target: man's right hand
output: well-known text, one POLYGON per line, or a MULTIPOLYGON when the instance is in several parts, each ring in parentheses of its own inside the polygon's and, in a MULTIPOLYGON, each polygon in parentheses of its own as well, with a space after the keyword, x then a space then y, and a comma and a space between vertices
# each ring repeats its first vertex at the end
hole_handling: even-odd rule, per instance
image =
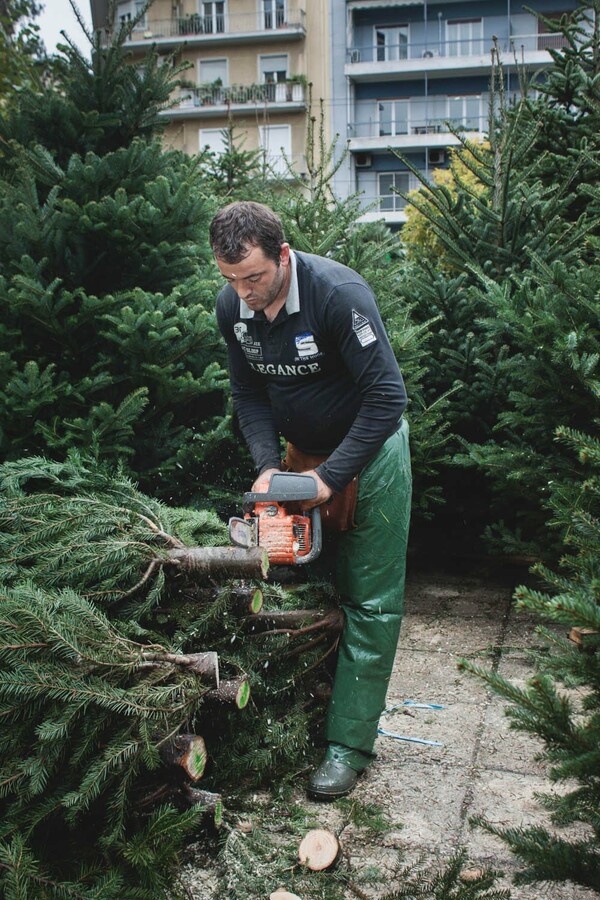
POLYGON ((272 475, 281 472, 281 470, 276 468, 269 468, 271 469, 264 470, 256 479, 251 488, 252 492, 261 493, 267 492, 269 488, 272 475))

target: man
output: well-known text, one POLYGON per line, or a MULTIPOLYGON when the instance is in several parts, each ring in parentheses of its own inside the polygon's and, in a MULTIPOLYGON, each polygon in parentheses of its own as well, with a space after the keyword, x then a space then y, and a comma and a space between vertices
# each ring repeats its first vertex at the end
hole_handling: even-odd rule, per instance
POLYGON ((281 221, 270 208, 254 202, 235 202, 221 210, 211 222, 210 241, 219 269, 228 283, 217 297, 217 321, 227 345, 234 409, 258 471, 253 491, 265 491, 273 472, 281 470, 280 434, 288 441, 287 467, 314 475, 318 486, 317 499, 303 504, 305 509, 318 504, 327 513, 330 499, 359 486, 352 527, 339 534, 336 555, 336 583, 345 617, 326 725, 328 747, 324 760, 309 779, 308 794, 316 800, 331 800, 348 794, 372 759, 379 718, 383 708, 401 624, 411 485, 407 422, 402 417, 406 404, 404 384, 369 285, 355 272, 332 260, 292 250, 285 240, 281 221))

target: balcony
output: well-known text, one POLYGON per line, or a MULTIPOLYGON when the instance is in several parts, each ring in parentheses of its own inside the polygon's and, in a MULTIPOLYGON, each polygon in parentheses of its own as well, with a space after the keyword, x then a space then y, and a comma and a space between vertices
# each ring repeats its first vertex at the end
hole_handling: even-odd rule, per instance
POLYGON ((396 122, 384 122, 373 120, 362 122, 352 122, 348 124, 349 151, 354 152, 366 152, 392 148, 400 150, 416 150, 426 148, 441 148, 460 144, 458 140, 449 127, 465 132, 470 139, 476 139, 478 134, 482 136, 487 132, 488 124, 487 114, 454 118, 447 115, 443 117, 412 117, 396 122))
POLYGON ((281 41, 300 40, 306 36, 305 9, 288 7, 285 17, 266 12, 238 13, 204 16, 197 13, 183 17, 174 16, 169 19, 153 19, 150 10, 145 21, 138 23, 126 40, 126 46, 136 49, 153 44, 164 50, 170 50, 184 43, 194 46, 204 46, 224 44, 262 42, 276 43, 281 41))
MULTIPOLYGON (((458 40, 431 40, 426 43, 387 43, 383 46, 375 44, 349 47, 346 53, 345 75, 359 81, 379 81, 390 80, 401 76, 419 78, 425 70, 429 76, 477 73, 490 70, 492 39, 477 37, 458 40)), ((565 45, 565 36, 559 33, 534 33, 499 37, 498 42, 503 65, 510 66, 516 62, 527 65, 548 65, 551 61, 549 49, 559 49, 565 45)))
POLYGON ((281 111, 304 111, 306 107, 306 87, 304 83, 294 80, 282 82, 244 85, 236 84, 230 86, 200 85, 188 89, 182 88, 178 104, 163 115, 174 118, 218 117, 229 113, 244 112, 256 107, 267 107, 270 113, 281 111))

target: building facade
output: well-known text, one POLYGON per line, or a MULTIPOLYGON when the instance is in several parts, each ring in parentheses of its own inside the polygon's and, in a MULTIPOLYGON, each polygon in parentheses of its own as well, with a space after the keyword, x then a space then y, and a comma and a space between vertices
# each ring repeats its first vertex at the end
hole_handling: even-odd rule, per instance
MULTIPOLYGON (((395 191, 407 191, 420 186, 417 178, 392 150, 397 151, 428 180, 436 167, 448 165, 448 149, 460 142, 449 129, 449 122, 475 141, 488 130, 492 46, 497 46, 502 64, 505 93, 508 99, 519 91, 518 67, 523 65, 529 75, 548 67, 552 61, 547 49, 561 47, 562 35, 550 33, 535 15, 525 9, 522 0, 448 0, 436 3, 425 0, 331 0, 332 4, 332 114, 332 130, 346 137, 349 153, 336 175, 335 192, 342 196, 358 191, 362 199, 365 219, 383 219, 396 228, 405 220, 405 201, 395 191)), ((554 19, 578 6, 569 0, 531 0, 527 6, 554 19)))
POLYGON ((224 130, 231 123, 244 140, 244 150, 263 150, 265 162, 279 174, 286 174, 288 161, 299 174, 303 172, 310 81, 312 97, 327 98, 329 94, 329 7, 327 1, 302 4, 296 0, 155 0, 141 19, 136 20, 145 3, 140 0, 117 0, 111 22, 107 0, 91 0, 94 28, 106 28, 108 37, 124 22, 135 22, 126 44, 133 56, 142 58, 153 45, 160 55, 174 54, 176 61, 190 63, 183 87, 179 90, 175 107, 166 114, 165 144, 193 155, 206 147, 218 153, 223 147, 224 130))

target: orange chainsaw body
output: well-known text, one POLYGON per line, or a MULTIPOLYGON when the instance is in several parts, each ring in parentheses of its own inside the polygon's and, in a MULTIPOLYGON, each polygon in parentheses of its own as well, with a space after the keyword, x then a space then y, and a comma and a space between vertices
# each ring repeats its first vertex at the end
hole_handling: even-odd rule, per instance
POLYGON ((232 517, 229 521, 229 532, 232 543, 247 548, 257 546, 266 549, 270 564, 295 565, 312 562, 321 552, 321 521, 318 507, 312 507, 308 514, 297 513, 299 502, 317 497, 317 485, 313 476, 306 473, 290 473, 279 472, 272 474, 267 492, 249 492, 244 495, 244 518, 232 517))
POLYGON ((270 502, 256 502, 254 508, 253 514, 247 513, 245 519, 255 518, 258 529, 258 546, 263 547, 267 552, 269 561, 274 564, 296 564, 298 560, 309 553, 311 548, 311 519, 306 515, 290 514, 282 504, 270 502))

